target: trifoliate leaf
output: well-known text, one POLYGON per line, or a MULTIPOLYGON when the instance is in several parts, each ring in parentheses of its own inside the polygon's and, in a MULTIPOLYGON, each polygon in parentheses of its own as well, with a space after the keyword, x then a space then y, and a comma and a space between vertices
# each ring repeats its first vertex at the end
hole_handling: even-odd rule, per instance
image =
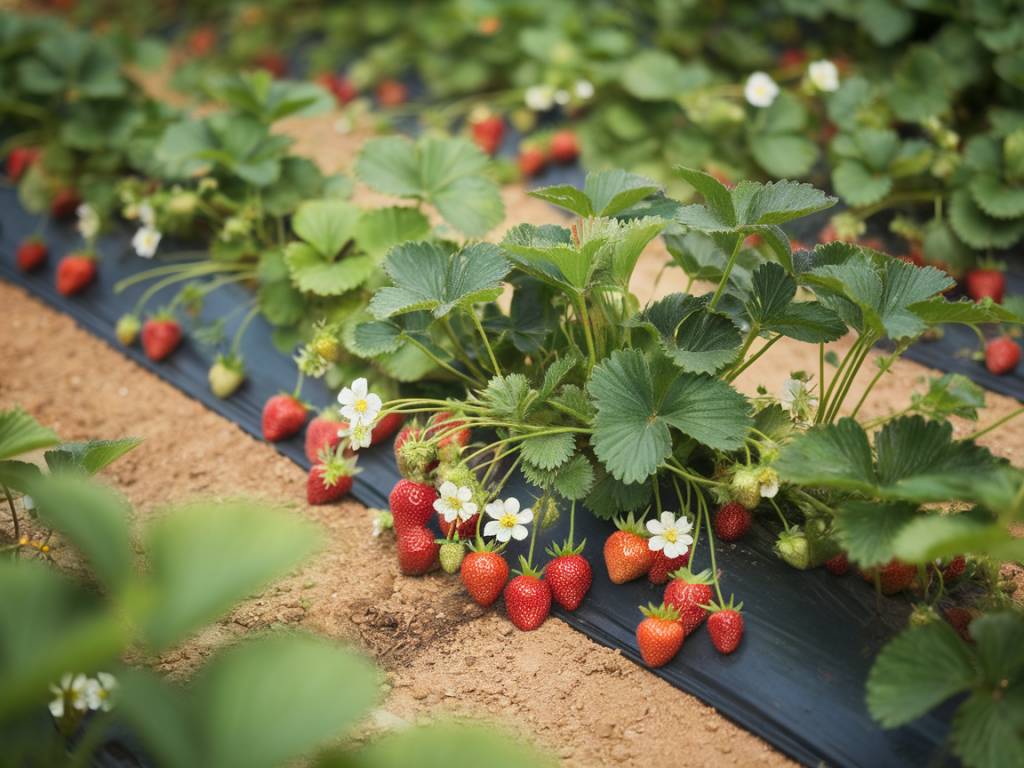
POLYGON ((729 450, 740 446, 751 423, 745 398, 721 380, 690 374, 654 377, 647 360, 638 350, 615 351, 594 370, 588 388, 597 408, 593 439, 595 453, 615 479, 628 483, 642 482, 656 472, 659 465, 672 453, 671 427, 714 449, 729 450))
POLYGON ((833 206, 837 202, 836 198, 827 195, 811 185, 784 180, 765 184, 746 181, 741 182, 734 187, 731 193, 738 220, 739 224, 781 224, 833 206))
MULTIPOLYGON (((991 768, 1011 768, 1024 763, 1024 706, 1024 685, 1018 677, 1007 685, 989 686, 975 692, 959 708, 954 719, 951 732, 954 753, 962 759, 964 765, 991 768)), ((982 622, 992 617, 984 615, 971 624, 972 634, 975 623, 982 622)))
POLYGON ((594 483, 584 502, 585 506, 599 519, 610 519, 616 516, 640 509, 650 502, 652 491, 650 483, 623 483, 613 477, 599 465, 594 468, 594 483))
POLYGON ((948 109, 950 93, 942 77, 938 75, 943 69, 943 61, 940 55, 929 47, 923 44, 912 47, 896 68, 889 85, 887 96, 889 107, 898 118, 905 122, 920 122, 930 117, 942 114, 948 109))
POLYGON ((709 174, 703 171, 682 166, 676 166, 674 170, 689 184, 704 197, 706 208, 710 210, 717 220, 728 226, 734 226, 737 222, 731 194, 729 188, 709 174))
POLYGON ((538 393, 538 397, 542 401, 546 400, 556 389, 570 372, 579 364, 580 360, 576 355, 570 353, 558 358, 545 369, 543 381, 538 393))
POLYGON ((977 673, 969 652, 954 630, 945 622, 938 621, 908 628, 884 647, 873 664, 867 684, 867 703, 872 716, 889 729, 910 722, 974 683, 977 673))
POLYGON ((918 514, 916 505, 904 502, 883 503, 860 501, 846 501, 835 512, 835 530, 839 542, 852 560, 864 567, 871 567, 887 563, 894 558, 893 542, 896 537, 918 514))
POLYGON ((985 390, 963 375, 949 373, 939 377, 932 377, 929 381, 928 391, 924 395, 914 394, 911 398, 915 409, 932 419, 943 419, 953 416, 974 420, 978 419, 978 409, 985 406, 985 390))
POLYGON ((529 383, 525 376, 517 373, 504 376, 495 376, 488 383, 485 389, 480 392, 479 400, 488 406, 497 418, 519 421, 523 421, 530 406, 536 399, 536 393, 531 390, 529 383))
POLYGON ((379 319, 411 311, 430 310, 436 318, 443 317, 457 307, 468 307, 475 303, 493 301, 501 294, 503 280, 509 269, 509 265, 498 246, 485 243, 477 243, 452 254, 439 245, 426 242, 411 242, 394 247, 385 260, 384 269, 395 285, 377 291, 370 303, 370 311, 379 319))
POLYGON ((0 411, 0 459, 5 459, 35 450, 52 446, 59 443, 59 438, 55 432, 41 425, 31 416, 21 408, 15 408, 10 410, 0 411))
POLYGON ((426 136, 415 142, 399 137, 386 137, 371 140, 365 143, 357 161, 356 170, 361 180, 378 191, 396 196, 423 200, 435 206, 447 222, 464 234, 474 237, 482 236, 499 223, 504 215, 504 207, 497 185, 483 175, 489 159, 473 143, 463 139, 426 136))
POLYGON ((521 453, 524 460, 544 470, 552 470, 564 464, 572 454, 575 448, 575 436, 571 433, 560 433, 528 438, 521 441, 521 453))
POLYGON ((599 264, 597 258, 608 238, 592 239, 578 245, 571 237, 568 230, 554 225, 537 226, 528 224, 521 224, 509 230, 502 242, 502 246, 516 264, 528 273, 547 283, 579 291, 586 287, 599 264))

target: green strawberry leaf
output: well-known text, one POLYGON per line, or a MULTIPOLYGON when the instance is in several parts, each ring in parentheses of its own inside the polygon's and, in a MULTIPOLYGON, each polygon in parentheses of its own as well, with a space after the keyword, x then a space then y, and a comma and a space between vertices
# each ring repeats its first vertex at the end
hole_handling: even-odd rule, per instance
POLYGON ((740 332, 726 316, 707 311, 706 307, 709 297, 699 298, 676 292, 650 305, 629 321, 627 325, 650 329, 660 341, 662 348, 671 360, 682 370, 693 373, 714 373, 735 359, 742 343, 740 332))
POLYGON ((303 203, 298 207, 292 220, 292 227, 296 234, 317 252, 321 256, 329 260, 334 258, 352 237, 361 212, 356 206, 341 200, 312 200, 303 203))
POLYGON ((584 193, 590 200, 597 216, 604 217, 614 216, 632 207, 644 199, 656 193, 660 189, 652 180, 617 169, 588 173, 584 185, 584 193))
POLYGON ((930 377, 928 391, 923 395, 915 393, 911 398, 914 409, 931 419, 939 420, 954 416, 971 420, 978 420, 978 409, 983 408, 985 404, 985 390, 965 376, 958 374, 944 374, 942 377, 930 377))
POLYGON ((892 189, 894 183, 892 177, 886 174, 872 171, 858 160, 842 160, 832 169, 832 180, 835 190, 849 205, 858 207, 871 205, 883 199, 892 189))
POLYGON ((285 258, 295 286, 301 291, 321 296, 339 296, 358 287, 367 281, 376 269, 376 264, 370 256, 363 254, 349 255, 336 261, 324 256, 312 247, 304 243, 292 242, 285 248, 285 258))
POLYGON ((676 99, 680 94, 700 88, 708 84, 712 74, 702 62, 684 63, 671 53, 663 50, 642 50, 624 63, 619 77, 622 86, 631 96, 644 101, 670 101, 676 99))
POLYGON ((531 190, 528 194, 533 197, 543 200, 570 211, 582 217, 587 217, 595 215, 591 201, 584 192, 571 185, 556 185, 531 190))
POLYGON ((852 560, 865 568, 888 563, 894 556, 894 538, 918 516, 916 504, 901 502, 878 503, 873 501, 847 501, 837 508, 834 520, 837 539, 852 560))
POLYGON ((872 716, 888 729, 910 722, 961 691, 971 687, 977 678, 977 672, 969 650, 948 623, 937 621, 921 626, 912 626, 887 644, 878 655, 872 667, 867 684, 867 703, 872 716))
POLYGON ((427 309, 437 318, 443 317, 456 308, 467 308, 476 303, 493 301, 501 294, 503 281, 510 268, 499 247, 488 243, 476 243, 452 254, 439 245, 422 241, 402 244, 392 249, 384 263, 384 270, 395 285, 379 289, 370 301, 370 310, 377 319, 384 319, 398 314, 427 309))
POLYGON ((965 552, 992 557, 999 560, 1018 560, 1024 552, 1024 543, 1013 537, 1006 525, 997 523, 991 515, 976 509, 972 511, 956 514, 935 514, 918 516, 895 533, 890 543, 892 554, 905 562, 927 565, 939 558, 952 557, 965 552))
POLYGON ((143 442, 140 438, 125 438, 116 440, 97 440, 62 444, 55 449, 45 452, 44 457, 52 473, 62 470, 80 470, 90 474, 95 474, 143 442))
POLYGON ((753 274, 751 294, 745 305, 750 321, 758 326, 762 332, 774 332, 809 343, 818 343, 836 340, 846 333, 846 326, 835 312, 817 302, 793 302, 797 288, 796 281, 778 264, 764 263, 753 274))
POLYGON ((1000 219, 989 216, 976 203, 969 190, 961 188, 954 190, 950 198, 949 220, 957 236, 970 247, 981 250, 992 248, 1008 248, 1018 242, 1024 234, 1024 218, 1012 219, 1000 219))
POLYGON ((969 190, 975 202, 984 213, 997 219, 1014 219, 1024 216, 1024 186, 1011 185, 1006 183, 996 175, 983 173, 974 176, 969 183, 969 190))
MULTIPOLYGON (((730 450, 740 446, 751 424, 746 399, 723 381, 706 376, 685 373, 678 376, 654 375, 646 358, 637 350, 615 351, 594 369, 588 387, 597 409, 594 425, 593 446, 596 454, 615 479, 628 484, 642 482, 657 472, 658 467, 672 452, 671 427, 713 449, 730 450)), ((662 364, 657 366, 660 373, 665 373, 662 364)))
POLYGON ((391 248, 407 241, 424 239, 430 232, 430 223, 426 216, 414 208, 407 207, 392 206, 367 210, 362 212, 354 228, 353 235, 361 251, 371 256, 375 262, 380 262, 391 248))
POLYGON ((60 440, 56 433, 40 424, 31 416, 21 408, 0 411, 0 459, 10 458, 31 451, 49 447, 58 444, 60 440))
POLYGON ((521 442, 521 454, 525 461, 544 470, 552 470, 565 464, 572 455, 575 449, 575 439, 572 433, 561 433, 528 438, 521 442))

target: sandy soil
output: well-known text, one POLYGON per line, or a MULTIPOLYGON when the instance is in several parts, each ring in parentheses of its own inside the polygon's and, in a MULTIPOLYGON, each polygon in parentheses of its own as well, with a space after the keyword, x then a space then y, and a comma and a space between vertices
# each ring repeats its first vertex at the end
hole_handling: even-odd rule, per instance
MULTIPOLYGON (((418 580, 399 576, 390 539, 370 537, 372 513, 353 501, 324 509, 303 506, 305 476, 301 469, 75 326, 72 320, 50 310, 13 287, 0 283, 0 305, 6 310, 0 326, 0 346, 6 359, 0 367, 0 408, 20 404, 67 439, 137 435, 146 441, 105 473, 107 479, 123 491, 144 518, 164 504, 198 497, 248 495, 291 504, 296 513, 319 522, 326 532, 324 552, 298 572, 243 605, 196 640, 160 660, 162 671, 184 676, 214 648, 245 633, 275 625, 301 626, 352 642, 369 651, 388 672, 388 694, 383 706, 389 717, 413 720, 439 711, 498 720, 563 757, 565 766, 781 765, 790 762, 765 743, 722 718, 715 711, 554 619, 532 634, 516 632, 499 611, 484 612, 467 599, 456 581, 438 574, 418 580)), ((288 121, 286 128, 297 140, 297 150, 314 154, 328 170, 348 170, 364 131, 340 137, 335 128, 336 116, 288 121)), ((740 385, 749 392, 760 382, 776 393, 791 370, 817 370, 816 350, 806 345, 780 344, 742 377, 740 385)), ((929 371, 904 361, 881 381, 863 413, 869 416, 900 408, 929 371)), ((654 281, 666 258, 663 250, 652 246, 637 271, 633 289, 644 299, 683 288, 682 274, 670 268, 656 289, 654 281)), ((558 221, 559 215, 547 205, 526 196, 520 187, 505 189, 509 221, 558 221)), ((1024 421, 988 436, 988 444, 1012 459, 1024 448, 1024 421)), ((991 394, 986 423, 1015 407, 1013 400, 991 394)), ((356 200, 379 200, 361 188, 356 200)))

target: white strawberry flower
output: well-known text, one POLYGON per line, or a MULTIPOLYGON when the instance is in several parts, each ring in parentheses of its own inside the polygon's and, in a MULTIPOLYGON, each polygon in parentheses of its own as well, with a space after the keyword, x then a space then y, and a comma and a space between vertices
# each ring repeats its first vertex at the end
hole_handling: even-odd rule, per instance
POLYGON ((338 394, 338 400, 341 405, 340 413, 352 426, 361 425, 372 426, 377 419, 383 403, 380 397, 374 393, 368 391, 368 383, 366 378, 357 378, 350 387, 346 387, 338 394))
POLYGON ((651 551, 662 551, 667 558, 672 559, 685 555, 694 541, 691 535, 692 524, 686 516, 682 515, 678 518, 671 511, 664 511, 659 519, 646 521, 647 530, 652 534, 648 541, 648 546, 651 551))
POLYGON ((799 379, 789 378, 783 384, 779 398, 779 402, 782 408, 791 414, 794 419, 801 422, 809 420, 818 407, 818 398, 809 389, 806 381, 799 379))
POLYGON ((62 719, 68 711, 68 705, 72 709, 84 712, 89 709, 87 688, 89 679, 83 674, 74 675, 66 672, 61 678, 58 684, 51 684, 49 690, 54 696, 48 706, 51 715, 56 719, 62 719))
POLYGON ((109 711, 113 708, 115 691, 118 687, 118 683, 115 677, 109 673, 98 672, 95 679, 91 678, 86 680, 85 689, 86 704, 90 710, 96 710, 109 711))
POLYGON ((571 94, 566 89, 559 89, 555 91, 553 98, 556 104, 564 106, 570 102, 571 98, 571 94))
POLYGON ((529 109, 536 112, 544 112, 550 110, 554 105, 555 91, 551 86, 545 85, 536 85, 526 88, 524 95, 524 102, 529 109))
POLYGON ((754 107, 765 108, 772 105, 779 93, 779 87, 767 73, 758 70, 749 76, 744 87, 744 94, 746 101, 754 107))
POLYGON ((589 100, 594 96, 595 90, 594 85, 589 80, 581 79, 575 82, 574 89, 575 95, 582 100, 589 100))
POLYGON ((365 448, 370 447, 372 440, 372 425, 357 423, 349 427, 341 429, 337 432, 340 438, 349 440, 349 446, 351 450, 357 451, 361 448, 365 448))
POLYGON ((456 486, 452 481, 446 481, 439 487, 439 498, 433 502, 433 508, 440 514, 447 523, 452 523, 457 520, 461 522, 468 521, 477 513, 478 507, 476 503, 472 501, 473 493, 472 489, 466 486, 456 486))
POLYGON ((519 500, 513 497, 503 500, 496 500, 486 505, 485 512, 492 519, 485 524, 483 531, 484 536, 491 536, 501 543, 507 543, 511 538, 520 541, 528 537, 529 532, 526 525, 532 522, 534 517, 533 511, 529 508, 521 510, 519 500))
POLYGON ((765 467, 758 472, 759 491, 761 498, 774 498, 778 493, 780 486, 779 476, 775 470, 765 467))
POLYGON ((807 71, 808 79, 817 90, 824 92, 833 92, 838 90, 840 82, 838 69, 832 60, 822 59, 810 63, 807 71))
POLYGON ((91 241, 98 235, 100 226, 100 219, 98 214, 92 206, 86 203, 82 203, 76 208, 77 220, 77 229, 81 236, 86 240, 91 241))
POLYGON ((162 235, 159 231, 149 226, 144 226, 137 230, 132 240, 132 245, 137 255, 142 258, 150 259, 154 257, 161 241, 162 235))

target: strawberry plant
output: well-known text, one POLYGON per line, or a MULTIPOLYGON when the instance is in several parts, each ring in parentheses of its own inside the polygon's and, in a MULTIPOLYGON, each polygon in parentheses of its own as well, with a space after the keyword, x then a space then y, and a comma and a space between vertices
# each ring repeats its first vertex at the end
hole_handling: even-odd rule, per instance
MULTIPOLYGON (((701 585, 711 640, 721 653, 740 652, 744 616, 716 565, 716 540, 739 538, 753 524, 775 533, 778 557, 803 570, 844 558, 887 595, 913 588, 924 606, 967 597, 942 580, 935 560, 969 552, 977 561, 1015 559, 1010 526, 1020 515, 1024 475, 974 441, 1003 420, 960 440, 953 436, 950 415, 978 419, 979 389, 959 377, 943 376, 889 417, 857 419, 873 388, 912 341, 941 324, 1021 323, 1011 311, 992 302, 950 301, 943 295, 953 282, 943 271, 908 263, 855 243, 836 242, 796 251, 781 226, 832 205, 836 200, 806 184, 742 182, 730 189, 708 174, 680 167, 678 174, 704 195, 702 204, 679 204, 646 179, 617 171, 590 174, 582 190, 567 186, 541 188, 532 194, 570 211, 568 226, 519 224, 501 242, 446 249, 421 241, 392 248, 383 264, 391 284, 378 288, 368 307, 377 319, 356 326, 354 338, 385 353, 408 343, 433 360, 459 394, 438 398, 411 397, 386 402, 379 412, 456 419, 453 429, 408 437, 400 452, 405 465, 425 475, 469 505, 504 505, 474 537, 478 548, 536 535, 549 508, 580 504, 599 518, 616 518, 620 529, 604 547, 611 580, 620 582, 647 575, 656 558, 687 556, 689 567, 675 578, 701 585), (713 281, 706 292, 674 293, 642 307, 628 287, 637 259, 653 238, 663 233, 676 242, 673 264, 697 270, 690 278, 713 281), (782 341, 815 347, 818 370, 794 375, 776 398, 762 388, 753 398, 735 387, 740 374, 754 375, 782 341), (501 500, 503 486, 516 468, 538 489, 538 499, 516 535, 518 500, 501 500), (437 450, 442 438, 471 428, 469 441, 454 452, 437 450), (863 368, 879 342, 891 344, 874 373, 863 368), (845 337, 835 364, 826 368, 827 347, 845 337), (693 244, 716 258, 682 257, 693 244)), ((530 629, 544 612, 542 596, 518 594, 542 571, 527 558, 508 607, 516 626, 530 629)))

